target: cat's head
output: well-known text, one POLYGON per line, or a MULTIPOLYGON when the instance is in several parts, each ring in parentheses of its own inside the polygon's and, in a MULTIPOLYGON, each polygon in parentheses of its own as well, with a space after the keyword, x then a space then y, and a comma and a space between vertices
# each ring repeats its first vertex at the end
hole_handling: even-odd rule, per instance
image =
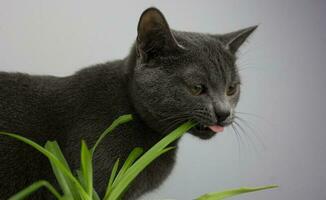
POLYGON ((234 117, 235 108, 239 100, 241 81, 235 61, 238 48, 243 44, 248 37, 256 28, 255 26, 222 35, 174 31, 170 29, 168 24, 162 13, 157 8, 149 8, 142 13, 138 26, 138 34, 135 47, 136 51, 136 63, 131 73, 130 90, 133 103, 137 111, 143 120, 151 127, 161 133, 167 133, 189 119, 193 119, 199 124, 189 132, 203 139, 211 138, 215 132, 221 132, 225 126, 232 124, 234 117))

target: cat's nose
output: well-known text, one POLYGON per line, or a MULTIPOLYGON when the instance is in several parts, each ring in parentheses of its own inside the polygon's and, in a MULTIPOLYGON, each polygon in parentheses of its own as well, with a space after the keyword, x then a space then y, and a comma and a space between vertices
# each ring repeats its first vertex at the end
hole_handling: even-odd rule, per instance
POLYGON ((223 123, 230 115, 230 111, 221 111, 216 113, 218 123, 223 124, 223 123))

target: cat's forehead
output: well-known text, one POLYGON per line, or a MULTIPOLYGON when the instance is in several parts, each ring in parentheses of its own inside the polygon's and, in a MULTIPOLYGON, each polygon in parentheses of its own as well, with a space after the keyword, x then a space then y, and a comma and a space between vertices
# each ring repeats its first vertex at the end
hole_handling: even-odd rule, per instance
POLYGON ((234 64, 235 58, 220 41, 216 38, 208 34, 201 33, 185 32, 174 31, 175 38, 186 50, 186 55, 187 57, 186 61, 196 62, 199 64, 204 63, 212 65, 221 65, 221 64, 225 65, 234 64))
POLYGON ((212 38, 209 34, 194 32, 176 31, 174 31, 172 32, 178 43, 190 47, 200 47, 209 46, 209 44, 216 43, 217 46, 221 45, 220 47, 222 47, 222 45, 223 44, 219 43, 217 39, 213 37, 212 38))
POLYGON ((182 63, 189 68, 188 73, 202 71, 202 73, 210 73, 217 74, 215 73, 227 70, 232 70, 235 66, 235 56, 230 53, 221 42, 217 39, 207 34, 198 33, 180 32, 174 32, 176 40, 186 49, 184 55, 180 56, 180 62, 184 62, 182 63))
POLYGON ((233 79, 232 77, 237 76, 237 72, 235 64, 235 56, 230 53, 221 42, 207 34, 198 33, 180 32, 175 33, 175 38, 181 46, 182 45, 185 49, 184 54, 179 56, 178 63, 183 66, 177 67, 179 74, 185 79, 191 82, 209 82, 213 84, 227 81, 233 79))

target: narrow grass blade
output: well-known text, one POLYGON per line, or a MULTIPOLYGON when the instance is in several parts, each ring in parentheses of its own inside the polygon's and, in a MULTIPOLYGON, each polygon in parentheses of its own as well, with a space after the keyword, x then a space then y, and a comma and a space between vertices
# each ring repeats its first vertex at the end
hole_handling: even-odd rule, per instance
MULTIPOLYGON (((76 194, 72 194, 72 191, 74 191, 74 186, 72 182, 59 170, 53 162, 54 161, 50 160, 51 166, 55 176, 64 194, 64 196, 71 196, 75 198, 79 196, 76 194)), ((63 165, 70 171, 70 169, 66 160, 65 159, 59 146, 56 141, 50 142, 52 141, 48 141, 45 145, 45 148, 53 154, 59 160, 60 160, 63 165)))
POLYGON ((3 132, 0 132, 0 134, 9 136, 16 139, 21 141, 31 146, 40 152, 44 155, 51 161, 52 161, 54 167, 55 167, 59 170, 68 178, 74 183, 77 188, 82 199, 86 199, 88 198, 87 194, 76 178, 73 175, 70 170, 66 168, 65 164, 64 164, 54 155, 49 151, 31 140, 15 134, 3 132))
POLYGON ((106 190, 105 194, 104 199, 109 195, 112 189, 112 185, 116 176, 119 165, 120 159, 118 158, 113 167, 111 172, 111 176, 110 176, 108 184, 106 190))
MULTIPOLYGON (((85 189, 87 186, 85 185, 87 185, 81 171, 80 170, 76 170, 76 173, 79 181, 82 185, 85 189)), ((97 193, 93 187, 93 200, 100 200, 100 198, 98 194, 97 193)), ((74 200, 79 198, 73 198, 74 200)), ((69 199, 67 200, 72 200, 70 199, 69 199)))
POLYGON ((125 173, 135 161, 137 159, 142 155, 144 149, 137 147, 133 149, 124 163, 117 176, 114 181, 113 186, 117 184, 123 176, 125 173))
MULTIPOLYGON (((163 154, 171 150, 175 149, 175 147, 168 147, 160 151, 154 159, 154 160, 163 154)), ((130 183, 121 193, 118 198, 118 200, 120 200, 128 189, 130 185, 130 183)), ((112 190, 115 186, 113 183, 112 190)), ((104 199, 107 199, 107 197, 106 195, 104 199)))
POLYGON ((168 148, 164 148, 161 152, 161 154, 163 154, 171 150, 176 149, 176 147, 166 147, 168 148))
POLYGON ((82 173, 81 170, 76 170, 76 172, 78 180, 82 186, 83 188, 87 188, 87 184, 86 183, 85 178, 84 178, 82 173))
POLYGON ((95 145, 91 148, 91 152, 93 155, 95 150, 99 144, 107 134, 114 130, 116 127, 120 125, 128 122, 132 120, 133 119, 131 114, 127 114, 129 115, 123 115, 118 118, 119 119, 114 120, 112 124, 101 134, 99 138, 96 142, 95 145))
POLYGON ((62 198, 59 193, 55 190, 53 186, 49 183, 46 181, 43 180, 36 182, 29 186, 17 193, 13 196, 8 199, 9 200, 22 200, 24 199, 42 187, 44 187, 48 189, 58 200, 61 200, 62 198))
POLYGON ((67 169, 71 169, 70 168, 67 161, 66 160, 62 152, 60 147, 56 141, 49 141, 45 144, 45 148, 55 155, 62 163, 67 169))
POLYGON ((93 192, 93 200, 101 200, 98 194, 94 189, 93 192))
POLYGON ((209 193, 197 198, 196 200, 220 200, 237 195, 245 193, 253 192, 257 191, 270 189, 278 187, 279 186, 271 185, 273 186, 268 186, 253 188, 242 188, 230 190, 224 191, 223 192, 209 193))
POLYGON ((128 186, 136 177, 140 172, 154 160, 163 153, 165 152, 164 149, 166 147, 172 142, 179 138, 180 137, 186 132, 194 126, 196 125, 196 124, 190 121, 188 121, 173 131, 156 144, 150 149, 133 164, 127 171, 116 186, 115 186, 110 194, 105 200, 114 200, 119 199, 128 186))
POLYGON ((140 156, 143 152, 143 149, 138 147, 137 147, 132 150, 128 157, 119 171, 118 175, 114 178, 111 177, 114 177, 115 176, 117 169, 118 166, 115 165, 112 170, 113 176, 111 175, 104 199, 106 199, 114 187, 118 183, 125 173, 130 166, 134 163, 136 159, 140 157, 140 156), (114 182, 113 180, 114 179, 114 182))
POLYGON ((89 196, 89 199, 91 199, 93 194, 93 175, 92 162, 92 158, 91 153, 88 148, 84 140, 82 140, 81 151, 81 170, 86 186, 85 190, 89 196))

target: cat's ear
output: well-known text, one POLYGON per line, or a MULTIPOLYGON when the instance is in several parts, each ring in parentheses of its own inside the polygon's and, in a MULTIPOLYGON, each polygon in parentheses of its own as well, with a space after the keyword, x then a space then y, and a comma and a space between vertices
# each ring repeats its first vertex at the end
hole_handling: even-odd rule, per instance
POLYGON ((164 16, 157 8, 152 7, 145 10, 142 14, 138 23, 137 48, 138 55, 145 61, 149 59, 153 56, 157 55, 160 53, 175 50, 181 47, 177 42, 172 33, 166 20, 164 16))
POLYGON ((235 54, 239 48, 246 40, 255 30, 258 26, 256 25, 257 26, 253 26, 236 31, 228 33, 223 35, 219 35, 218 37, 226 47, 231 53, 235 54))

